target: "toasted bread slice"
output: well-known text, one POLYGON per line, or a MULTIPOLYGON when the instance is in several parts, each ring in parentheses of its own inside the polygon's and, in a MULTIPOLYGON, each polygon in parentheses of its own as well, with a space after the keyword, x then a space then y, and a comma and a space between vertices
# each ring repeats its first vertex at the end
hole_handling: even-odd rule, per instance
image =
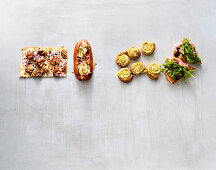
POLYGON ((177 82, 178 81, 180 80, 173 80, 169 74, 165 72, 165 75, 168 81, 173 84, 177 82))

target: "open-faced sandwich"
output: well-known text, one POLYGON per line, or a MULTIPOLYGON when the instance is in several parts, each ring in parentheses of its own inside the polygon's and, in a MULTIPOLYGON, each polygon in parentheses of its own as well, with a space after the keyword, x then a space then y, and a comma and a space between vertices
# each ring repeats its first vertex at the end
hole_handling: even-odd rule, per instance
POLYGON ((195 44, 192 44, 188 38, 183 38, 183 41, 177 45, 176 45, 175 49, 173 53, 173 58, 178 58, 182 60, 183 62, 193 64, 201 64, 201 60, 198 56, 197 50, 196 49, 194 45, 195 44))
POLYGON ((81 40, 81 41, 77 43, 74 49, 74 54, 73 58, 74 64, 74 73, 77 79, 80 80, 88 80, 92 77, 93 71, 93 56, 92 52, 91 47, 87 40, 81 40))
POLYGON ((188 64, 183 62, 183 61, 177 58, 176 59, 174 58, 170 60, 167 58, 165 61, 164 65, 163 63, 164 68, 162 70, 163 73, 165 73, 167 79, 173 84, 177 82, 178 80, 183 79, 186 83, 186 78, 189 77, 195 77, 190 73, 193 71, 195 71, 196 70, 192 67, 188 66, 188 64))

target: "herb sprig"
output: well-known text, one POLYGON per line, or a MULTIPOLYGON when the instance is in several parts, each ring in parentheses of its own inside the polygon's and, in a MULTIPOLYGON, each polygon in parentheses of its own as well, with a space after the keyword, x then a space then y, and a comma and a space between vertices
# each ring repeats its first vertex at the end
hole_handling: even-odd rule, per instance
POLYGON ((201 59, 198 57, 197 52, 195 47, 191 45, 189 38, 183 38, 182 44, 181 49, 182 47, 182 52, 181 52, 182 54, 180 56, 181 59, 182 55, 183 54, 186 58, 188 63, 192 63, 196 64, 197 62, 201 62, 201 59))
POLYGON ((195 77, 190 73, 196 70, 192 70, 187 67, 182 66, 177 63, 173 62, 172 58, 170 61, 167 61, 167 59, 163 65, 165 67, 162 70, 163 74, 165 72, 170 75, 172 80, 178 80, 182 78, 183 78, 183 79, 186 83, 186 78, 189 77, 195 77))

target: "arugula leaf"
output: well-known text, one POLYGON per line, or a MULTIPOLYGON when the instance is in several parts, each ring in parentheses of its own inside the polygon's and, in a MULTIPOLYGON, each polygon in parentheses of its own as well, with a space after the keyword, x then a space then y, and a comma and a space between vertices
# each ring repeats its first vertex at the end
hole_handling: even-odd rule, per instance
POLYGON ((196 52, 197 52, 195 47, 191 45, 189 38, 183 38, 182 44, 181 49, 182 47, 182 51, 181 53, 185 56, 188 63, 197 63, 198 61, 202 61, 201 60, 198 56, 196 52))
POLYGON ((186 83, 186 78, 191 77, 195 77, 190 73, 196 70, 192 70, 187 67, 182 66, 177 63, 173 62, 172 58, 170 61, 168 61, 166 60, 164 64, 161 64, 165 67, 162 70, 163 74, 165 72, 170 75, 172 80, 178 80, 182 78, 186 83))

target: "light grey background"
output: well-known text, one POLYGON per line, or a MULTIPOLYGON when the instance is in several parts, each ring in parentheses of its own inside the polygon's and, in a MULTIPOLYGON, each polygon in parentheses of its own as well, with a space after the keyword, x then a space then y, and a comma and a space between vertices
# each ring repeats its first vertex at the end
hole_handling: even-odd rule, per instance
POLYGON ((0 0, 0 7, 0 80, 1 84, 0 93, 0 170, 7 170, 162 170, 216 170, 216 88, 215 69, 216 57, 215 53, 216 35, 216 1, 212 0, 136 0, 102 1, 38 0, 0 0), (197 66, 196 79, 191 78, 185 85, 182 81, 174 85, 168 82, 162 73, 157 81, 150 80, 146 75, 136 76, 130 84, 121 83, 117 77, 118 68, 114 60, 117 53, 127 49, 133 45, 140 48, 142 42, 147 41, 156 42, 156 50, 152 56, 142 56, 139 60, 147 65, 154 60, 162 64, 166 57, 171 57, 174 44, 188 36, 194 42, 203 61, 202 66, 197 66), (63 46, 68 47, 68 71, 67 78, 57 79, 48 78, 40 79, 18 79, 21 54, 21 48, 28 46, 63 46), (72 73, 72 56, 75 43, 83 38, 87 39, 93 47, 94 61, 98 63, 91 80, 87 82, 77 81, 72 73))

